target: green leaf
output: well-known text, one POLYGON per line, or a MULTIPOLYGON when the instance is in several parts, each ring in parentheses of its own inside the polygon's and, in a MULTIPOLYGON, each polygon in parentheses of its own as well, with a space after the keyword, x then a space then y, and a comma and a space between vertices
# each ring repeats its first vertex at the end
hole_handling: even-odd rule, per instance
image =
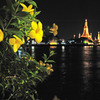
POLYGON ((17 16, 13 16, 12 19, 17 19, 17 16))
POLYGON ((34 94, 30 95, 32 99, 33 100, 35 100, 34 94))
POLYGON ((17 27, 18 27, 18 24, 16 23, 11 23, 10 25, 17 27))
POLYGON ((5 89, 8 88, 9 84, 6 84, 5 89))
POLYGON ((38 64, 38 63, 35 59, 33 62, 34 64, 38 64))
POLYGON ((18 24, 21 24, 21 22, 19 18, 17 18, 18 24))
POLYGON ((15 86, 13 84, 13 93, 15 90, 15 86))
POLYGON ((29 73, 33 76, 34 76, 33 72, 30 70, 29 69, 29 73))
MULTIPOLYGON (((25 23, 25 21, 20 21, 20 25, 21 24, 25 23)), ((19 22, 18 23, 19 25, 19 22)))
POLYGON ((42 82, 42 77, 41 77, 38 76, 34 78, 37 79, 41 82, 42 82))
POLYGON ((7 28, 7 33, 10 35, 14 34, 20 38, 20 40, 23 35, 24 37, 24 34, 22 32, 15 28, 9 28, 8 30, 7 28))
POLYGON ((29 66, 29 64, 30 63, 26 62, 26 66, 29 66))
POLYGON ((33 16, 35 17, 41 13, 41 11, 37 11, 39 12, 35 12, 33 16))
POLYGON ((0 86, 3 87, 3 86, 0 82, 0 86))
POLYGON ((29 23, 30 22, 29 18, 22 16, 24 17, 21 16, 17 16, 21 22, 20 24, 27 23, 25 22, 29 23))
POLYGON ((3 21, 2 17, 0 15, 0 24, 1 28, 4 28, 3 21))
POLYGON ((15 54, 13 50, 13 47, 7 42, 6 42, 9 47, 9 49, 12 53, 13 56, 15 54))
POLYGON ((37 7, 37 5, 35 1, 33 1, 27 0, 28 3, 33 5, 33 6, 37 7))
POLYGON ((22 3, 26 1, 24 0, 19 1, 22 3))
POLYGON ((17 0, 14 1, 17 2, 17 0))
POLYGON ((50 51, 50 55, 54 55, 56 53, 54 51, 50 51))
POLYGON ((14 13, 15 9, 12 2, 10 1, 12 0, 6 0, 7 5, 12 13, 14 13))
POLYGON ((24 84, 24 80, 22 80, 22 84, 24 84))
POLYGON ((29 91, 25 91, 26 94, 30 92, 29 91))
POLYGON ((45 53, 43 57, 44 59, 45 61, 47 59, 47 55, 45 53))
POLYGON ((8 68, 8 73, 10 73, 10 70, 8 68))
POLYGON ((28 77, 28 75, 24 70, 23 73, 26 74, 24 75, 28 77))
POLYGON ((38 19, 34 19, 35 22, 39 22, 41 20, 38 19))
POLYGON ((47 60, 47 62, 52 63, 56 62, 53 60, 47 60))
POLYGON ((36 85, 36 81, 32 80, 31 79, 32 85, 36 86, 34 85, 36 85))
POLYGON ((27 12, 19 12, 15 15, 21 17, 25 17, 30 14, 27 12))
POLYGON ((39 73, 38 71, 35 71, 35 75, 39 73))

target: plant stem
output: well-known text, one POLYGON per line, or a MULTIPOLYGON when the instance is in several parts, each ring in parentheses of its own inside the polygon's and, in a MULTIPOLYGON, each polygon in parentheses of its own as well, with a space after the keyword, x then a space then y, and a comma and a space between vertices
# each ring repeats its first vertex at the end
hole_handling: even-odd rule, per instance
POLYGON ((16 93, 19 89, 17 89, 14 93, 10 95, 10 97, 6 100, 10 100, 16 93))
POLYGON ((9 21, 6 27, 5 26, 5 31, 7 29, 13 19, 13 16, 14 18, 19 8, 20 4, 20 2, 18 0, 19 3, 13 15, 9 21))
POLYGON ((8 23, 5 29, 6 30, 10 24, 13 18, 12 16, 8 23))
POLYGON ((11 98, 12 96, 13 98, 13 94, 11 94, 9 98, 6 100, 10 100, 11 98))

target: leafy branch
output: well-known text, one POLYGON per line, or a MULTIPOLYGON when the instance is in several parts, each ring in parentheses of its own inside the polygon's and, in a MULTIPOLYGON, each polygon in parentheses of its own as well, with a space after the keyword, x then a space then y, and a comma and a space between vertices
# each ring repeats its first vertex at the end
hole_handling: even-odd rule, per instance
POLYGON ((44 56, 42 58, 44 59, 44 63, 49 62, 50 63, 54 63, 56 61, 52 60, 48 60, 51 59, 49 58, 56 54, 54 51, 50 51, 50 54, 47 58, 47 55, 45 53, 44 56))

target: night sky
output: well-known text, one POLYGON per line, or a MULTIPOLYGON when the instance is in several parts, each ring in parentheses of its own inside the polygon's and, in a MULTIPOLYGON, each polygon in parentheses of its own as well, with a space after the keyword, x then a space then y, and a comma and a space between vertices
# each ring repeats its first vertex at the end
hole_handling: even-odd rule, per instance
POLYGON ((66 0, 68 1, 64 0, 37 0, 37 1, 35 0, 38 6, 38 9, 36 10, 41 10, 41 14, 37 17, 40 19, 44 26, 47 25, 52 26, 53 23, 56 23, 59 27, 58 34, 60 38, 69 39, 73 37, 73 34, 76 34, 77 37, 80 32, 82 35, 83 31, 83 30, 85 19, 88 19, 89 33, 92 33, 94 38, 95 35, 96 37, 99 30, 100 32, 100 5, 99 0, 96 1, 92 0, 83 0, 85 1, 77 0, 66 0))
MULTIPOLYGON (((79 0, 35 0, 36 4, 37 2, 38 7, 37 11, 41 11, 40 15, 38 15, 38 19, 40 19, 40 20, 43 24, 43 26, 47 26, 47 25, 51 27, 52 27, 52 24, 55 23, 59 26, 58 33, 58 35, 60 38, 69 39, 73 37, 73 35, 74 33, 77 37, 80 32, 81 34, 83 33, 83 29, 85 20, 86 19, 88 20, 89 32, 89 33, 93 33, 93 36, 97 36, 98 31, 100 31, 100 5, 99 0, 95 1, 97 0, 81 0, 83 1, 79 0)), ((2 2, 6 1, 4 0, 0 0, 1 1, 0 6, 2 5, 2 2)))

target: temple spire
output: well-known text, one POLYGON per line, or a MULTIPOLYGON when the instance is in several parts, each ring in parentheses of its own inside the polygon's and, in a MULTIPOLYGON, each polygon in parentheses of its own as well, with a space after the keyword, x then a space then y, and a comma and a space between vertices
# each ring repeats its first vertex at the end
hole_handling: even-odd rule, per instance
POLYGON ((87 26, 88 28, 87 19, 85 19, 85 20, 85 26, 87 26))
POLYGON ((85 19, 85 23, 82 36, 80 37, 84 37, 90 39, 88 40, 92 40, 92 38, 90 34, 89 36, 88 24, 87 19, 85 19))

